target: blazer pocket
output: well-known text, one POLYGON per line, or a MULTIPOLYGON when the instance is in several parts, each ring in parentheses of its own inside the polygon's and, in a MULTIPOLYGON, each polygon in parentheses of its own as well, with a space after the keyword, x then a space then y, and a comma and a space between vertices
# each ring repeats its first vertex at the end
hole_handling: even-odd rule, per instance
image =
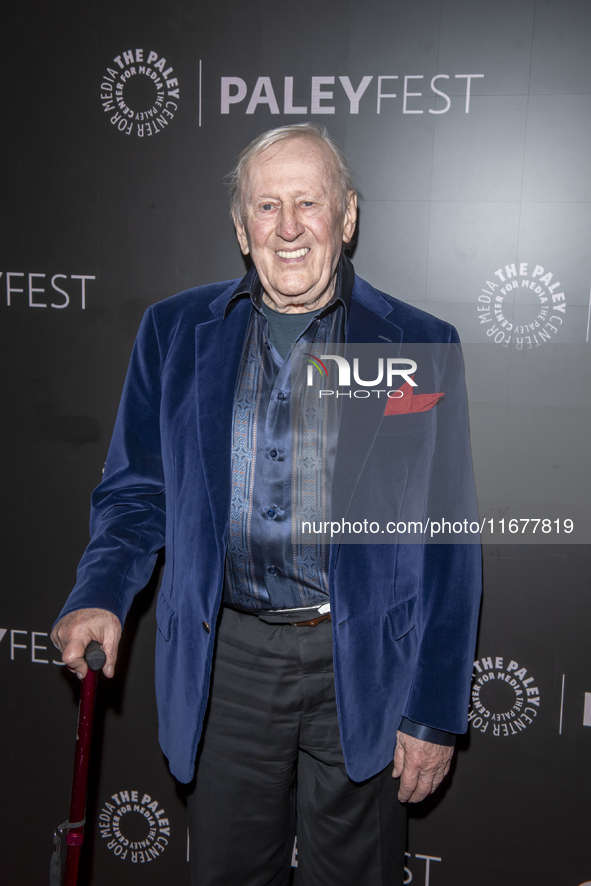
POLYGON ((394 640, 399 640, 411 631, 415 624, 415 610, 417 597, 416 595, 388 610, 386 614, 391 634, 394 640))
POLYGON ((174 612, 168 601, 161 591, 158 597, 156 609, 156 617, 158 629, 166 641, 170 641, 172 619, 174 612))
POLYGON ((436 427, 436 410, 432 409, 425 412, 413 413, 394 415, 385 415, 382 420, 378 434, 400 434, 423 433, 433 431, 436 427))

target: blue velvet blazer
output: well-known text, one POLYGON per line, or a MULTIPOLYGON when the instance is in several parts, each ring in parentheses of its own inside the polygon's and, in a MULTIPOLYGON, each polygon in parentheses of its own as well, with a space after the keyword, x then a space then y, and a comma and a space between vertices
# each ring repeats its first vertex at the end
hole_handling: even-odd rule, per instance
MULTIPOLYGON (((190 782, 207 701, 217 613, 221 602, 230 502, 230 453, 234 387, 251 305, 243 300, 224 318, 224 310, 239 280, 193 288, 151 306, 144 316, 131 359, 103 478, 92 497, 91 541, 79 565, 77 582, 60 616, 82 607, 100 607, 115 613, 123 624, 134 595, 148 583, 159 550, 166 545, 165 570, 157 604, 156 680, 160 742, 173 774, 182 782, 190 782)), ((481 583, 481 558, 479 545, 331 544, 329 580, 333 620, 335 679, 341 739, 347 770, 352 779, 361 782, 384 768, 393 758, 397 729, 403 716, 426 726, 457 733, 465 732, 481 583)), ((390 478, 381 470, 374 484, 392 491, 392 500, 428 500, 429 486, 442 480, 452 489, 473 492, 465 397, 461 393, 450 416, 443 410, 403 417, 413 420, 403 429, 383 412, 383 400, 357 433, 360 444, 344 464, 335 463, 335 483, 353 493, 363 472, 371 472, 372 455, 397 440, 390 478)), ((347 342, 455 342, 458 334, 449 324, 380 292, 356 276, 348 319, 347 342)), ((435 368, 434 391, 445 391, 453 381, 435 368)), ((344 402, 340 430, 356 420, 344 402)))

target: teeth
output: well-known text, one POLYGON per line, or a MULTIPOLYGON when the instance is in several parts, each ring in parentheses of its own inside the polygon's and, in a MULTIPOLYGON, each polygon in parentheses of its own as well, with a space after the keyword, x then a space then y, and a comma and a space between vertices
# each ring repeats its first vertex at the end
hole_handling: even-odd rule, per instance
POLYGON ((283 258, 299 258, 304 256, 310 251, 309 248, 303 248, 293 251, 276 251, 276 256, 283 258))

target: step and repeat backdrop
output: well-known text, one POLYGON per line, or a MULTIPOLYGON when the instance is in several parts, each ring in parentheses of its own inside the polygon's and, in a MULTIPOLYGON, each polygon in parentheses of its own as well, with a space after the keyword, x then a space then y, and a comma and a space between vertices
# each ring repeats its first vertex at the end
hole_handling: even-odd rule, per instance
MULTIPOLYGON (((471 385, 471 415, 477 418, 475 461, 484 489, 481 516, 493 530, 483 550, 485 590, 467 736, 462 737, 452 777, 439 793, 412 811, 405 882, 417 886, 582 886, 591 882, 591 670, 590 533, 556 535, 510 519, 568 517, 571 503, 585 514, 590 406, 586 377, 591 278, 591 8, 586 0, 364 0, 302 0, 295 7, 257 0, 95 3, 23 1, 3 11, 2 66, 0 300, 3 418, 3 513, 0 620, 3 884, 48 883, 53 827, 67 818, 79 687, 62 666, 47 636, 74 579, 76 565, 88 538, 88 498, 101 476, 127 362, 142 313, 151 304, 189 286, 242 276, 245 268, 229 218, 225 175, 246 143, 267 128, 307 120, 323 122, 348 154, 360 192, 360 221, 353 259, 357 272, 377 287, 454 323, 464 342, 487 349, 477 371, 494 383, 471 385), (519 511, 509 493, 532 463, 536 480, 518 500, 530 506, 519 511), (511 402, 511 379, 517 379, 521 400, 511 402), (535 363, 544 347, 553 359, 535 363)), ((174 782, 158 747, 153 665, 158 569, 128 617, 116 679, 101 680, 81 884, 188 884, 185 787, 174 782)))

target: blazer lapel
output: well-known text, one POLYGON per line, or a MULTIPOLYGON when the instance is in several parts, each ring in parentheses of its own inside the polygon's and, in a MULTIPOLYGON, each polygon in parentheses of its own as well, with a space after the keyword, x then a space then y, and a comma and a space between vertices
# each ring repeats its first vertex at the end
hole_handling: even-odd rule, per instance
POLYGON ((251 299, 242 299, 225 319, 217 319, 198 325, 195 330, 196 364, 195 386, 196 400, 197 432, 205 477, 216 533, 220 540, 225 537, 228 521, 231 493, 231 450, 234 392, 247 327, 251 310, 251 299))

